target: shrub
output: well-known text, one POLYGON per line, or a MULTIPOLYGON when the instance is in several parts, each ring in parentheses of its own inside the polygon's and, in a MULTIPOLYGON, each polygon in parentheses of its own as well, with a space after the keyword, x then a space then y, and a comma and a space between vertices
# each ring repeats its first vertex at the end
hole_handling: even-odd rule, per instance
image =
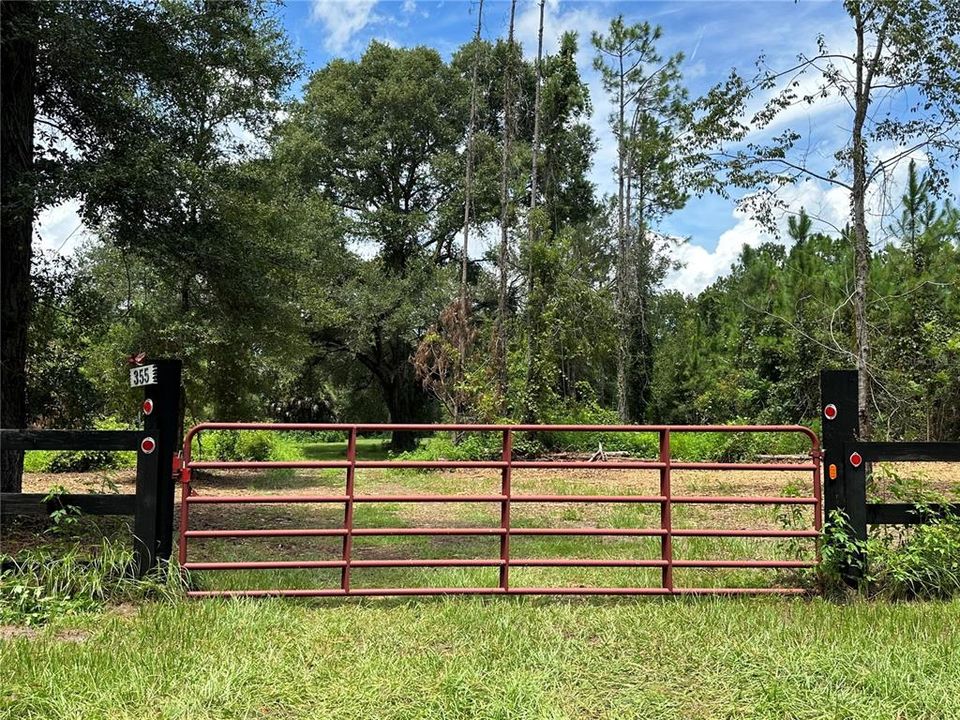
POLYGON ((216 430, 204 432, 193 441, 193 454, 196 459, 207 459, 227 461, 273 461, 294 460, 300 457, 299 447, 295 441, 281 433, 265 430, 250 430, 238 431, 216 430))
POLYGON ((47 471, 52 473, 75 472, 88 472, 98 470, 114 469, 122 466, 120 459, 116 457, 117 453, 107 451, 82 450, 78 451, 59 451, 50 460, 47 471))
MULTIPOLYGON (((136 467, 136 451, 119 451, 78 450, 80 451, 26 451, 24 459, 24 472, 47 472, 52 473, 85 472, 136 467)), ((95 428, 99 430, 128 429, 130 427, 108 417, 95 422, 95 428)))
MULTIPOLYGON (((960 595, 960 517, 952 514, 941 517, 927 517, 924 524, 913 526, 903 537, 891 541, 892 535, 881 535, 871 539, 867 545, 869 580, 876 588, 892 598, 945 599, 960 595)), ((921 505, 917 512, 924 513, 921 505)))
POLYGON ((945 599, 960 596, 960 515, 950 512, 934 512, 932 505, 947 502, 945 498, 936 497, 914 480, 889 473, 898 489, 908 488, 919 493, 920 497, 913 500, 915 512, 922 523, 910 526, 880 526, 874 529, 866 542, 855 539, 846 518, 842 513, 834 513, 825 527, 821 545, 821 562, 819 571, 824 589, 828 591, 842 586, 844 568, 855 568, 862 577, 860 589, 868 594, 893 599, 945 599))

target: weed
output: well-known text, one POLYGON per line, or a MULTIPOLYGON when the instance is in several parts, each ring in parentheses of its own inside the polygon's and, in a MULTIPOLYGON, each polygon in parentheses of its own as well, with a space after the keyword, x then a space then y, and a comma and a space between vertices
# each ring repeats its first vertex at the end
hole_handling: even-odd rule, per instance
POLYGON ((41 625, 61 616, 93 611, 108 603, 141 600, 152 597, 172 598, 180 594, 179 573, 158 572, 143 579, 132 578, 133 552, 124 541, 104 537, 93 549, 85 548, 78 543, 67 549, 42 547, 24 552, 14 558, 0 557, 4 568, 0 573, 0 623, 41 625))

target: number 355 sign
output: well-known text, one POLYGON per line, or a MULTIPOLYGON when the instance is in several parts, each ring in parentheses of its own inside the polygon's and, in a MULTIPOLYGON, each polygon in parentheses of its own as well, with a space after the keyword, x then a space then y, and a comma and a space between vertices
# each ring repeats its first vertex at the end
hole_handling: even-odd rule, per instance
POLYGON ((157 384, 157 367, 155 364, 136 367, 130 369, 130 387, 139 387, 157 384))

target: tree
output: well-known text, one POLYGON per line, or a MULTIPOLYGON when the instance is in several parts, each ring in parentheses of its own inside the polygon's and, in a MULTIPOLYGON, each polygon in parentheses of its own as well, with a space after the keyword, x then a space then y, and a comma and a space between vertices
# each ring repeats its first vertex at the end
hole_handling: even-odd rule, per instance
MULTIPOLYGON (((2 389, 12 405, 4 424, 22 425, 24 345, 29 319, 30 238, 34 211, 67 199, 79 198, 84 222, 149 264, 155 273, 180 278, 183 308, 189 308, 192 291, 211 292, 242 315, 253 296, 241 295, 239 278, 250 271, 240 237, 231 238, 232 247, 224 248, 218 203, 220 172, 247 152, 239 134, 264 132, 273 121, 280 93, 298 69, 276 24, 261 1, 193 2, 4 3, 4 49, 13 56, 5 65, 5 79, 4 124, 15 138, 34 138, 33 156, 28 162, 20 151, 9 154, 12 172, 3 176, 18 186, 16 203, 4 201, 3 216, 17 228, 4 226, 4 285, 4 300, 5 353, 9 352, 10 371, 3 374, 2 389), (27 119, 36 114, 36 131, 27 119)), ((4 488, 19 488, 19 462, 5 463, 4 488)))
POLYGON ((581 78, 576 64, 577 44, 576 33, 564 33, 557 53, 541 59, 540 138, 534 145, 538 171, 536 184, 531 171, 531 209, 527 217, 527 241, 524 250, 527 288, 526 309, 525 408, 526 419, 544 418, 559 398, 570 399, 583 390, 576 377, 593 377, 593 373, 583 365, 584 357, 597 358, 591 352, 583 353, 584 331, 587 327, 596 347, 605 347, 607 311, 601 307, 606 298, 606 274, 595 274, 598 269, 609 271, 604 243, 597 222, 601 214, 588 176, 596 143, 588 123, 591 107, 589 89, 581 78), (568 324, 577 329, 568 335, 568 324))
MULTIPOLYGON (((26 387, 27 333, 31 311, 30 263, 36 188, 33 176, 34 161, 32 148, 35 124, 34 90, 37 46, 33 31, 38 7, 31 3, 3 1, 0 5, 0 143, 0 287, 0 323, 3 327, 0 350, 0 426, 7 428, 24 427, 26 419, 26 387)), ((0 453, 0 492, 19 492, 21 488, 23 453, 3 449, 0 453)))
POLYGON ((684 205, 688 197, 680 185, 679 163, 675 157, 679 125, 688 119, 686 93, 679 84, 682 53, 665 59, 657 52, 656 45, 662 36, 661 28, 645 22, 627 26, 620 16, 612 21, 607 35, 594 33, 592 40, 597 53, 594 63, 601 76, 604 88, 613 96, 615 109, 610 119, 618 145, 617 182, 617 245, 616 296, 619 339, 617 347, 617 384, 618 412, 622 421, 637 420, 643 417, 648 399, 652 369, 651 324, 649 315, 653 290, 661 281, 669 265, 663 246, 670 241, 652 229, 652 221, 684 205))
POLYGON ((497 311, 492 340, 493 356, 492 360, 501 409, 505 407, 508 384, 507 354, 508 348, 508 323, 507 319, 509 240, 510 223, 512 214, 510 191, 511 169, 511 145, 514 133, 514 99, 513 86, 519 52, 514 40, 514 24, 516 0, 511 0, 506 49, 506 57, 503 69, 503 123, 500 192, 500 242, 497 262, 499 282, 497 301, 497 311))
POLYGON ((867 220, 869 193, 889 186, 900 162, 918 154, 926 155, 934 187, 942 190, 946 181, 945 168, 960 157, 960 144, 956 143, 960 117, 960 7, 958 1, 932 2, 909 0, 848 0, 843 4, 851 23, 847 43, 831 48, 823 36, 817 37, 817 53, 799 55, 797 63, 784 70, 763 69, 750 83, 734 73, 712 96, 712 115, 722 114, 729 118, 725 132, 736 142, 746 141, 748 133, 765 130, 789 108, 837 97, 847 115, 845 142, 834 151, 832 163, 820 164, 806 153, 808 138, 791 128, 765 142, 754 141, 720 150, 729 181, 738 185, 766 190, 766 194, 749 198, 761 219, 772 225, 773 210, 783 206, 777 191, 804 177, 846 190, 850 198, 850 236, 853 248, 854 276, 855 356, 860 379, 858 391, 861 435, 870 437, 875 376, 869 320, 871 246, 867 220), (748 114, 748 102, 760 92, 769 94, 759 112, 748 114), (893 150, 885 153, 883 145, 893 145, 893 150))
MULTIPOLYGON (((324 257, 317 257, 319 276, 307 299, 309 328, 317 349, 348 355, 366 368, 380 389, 392 423, 401 423, 425 419, 430 400, 416 377, 411 358, 422 337, 452 296, 457 296, 456 273, 459 257, 453 243, 463 220, 461 145, 468 123, 467 85, 455 70, 444 64, 437 52, 428 48, 398 49, 374 41, 359 61, 335 60, 310 78, 301 101, 295 103, 275 145, 275 158, 303 198, 320 198, 340 212, 345 238, 324 257), (367 249, 367 260, 350 251, 348 242, 367 249)), ((406 433, 393 433, 394 449, 409 447, 414 438, 406 433)))
MULTIPOLYGON (((457 357, 453 382, 454 387, 463 380, 469 342, 473 334, 470 328, 468 290, 469 248, 469 240, 471 221, 471 204, 473 188, 474 149, 474 139, 477 121, 479 53, 475 53, 473 60, 470 89, 470 111, 466 142, 465 161, 463 243, 461 262, 459 309, 459 323, 447 312, 443 324, 448 325, 457 337, 457 357)), ((447 396, 453 398, 452 413, 454 423, 460 422, 462 409, 458 393, 454 391, 447 396)), ((483 2, 480 0, 478 11, 474 43, 478 45, 481 37, 483 2)))

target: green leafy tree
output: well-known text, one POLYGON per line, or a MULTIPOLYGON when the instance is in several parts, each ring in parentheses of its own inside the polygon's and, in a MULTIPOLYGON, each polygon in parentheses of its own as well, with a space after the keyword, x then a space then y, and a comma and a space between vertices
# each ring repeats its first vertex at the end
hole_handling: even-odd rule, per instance
POLYGON ((617 242, 616 299, 619 336, 617 359, 618 412, 622 421, 639 420, 645 415, 653 368, 651 303, 654 291, 670 266, 666 251, 672 241, 654 230, 654 222, 684 205, 688 197, 683 187, 677 138, 690 118, 686 93, 680 84, 682 53, 664 59, 656 47, 663 29, 645 22, 627 26, 621 15, 612 21, 606 35, 595 33, 592 39, 597 53, 594 63, 615 106, 610 120, 618 145, 617 182, 617 242))
MULTIPOLYGON (((320 197, 340 211, 346 236, 309 301, 311 334, 318 347, 330 352, 347 354, 366 368, 380 388, 391 422, 401 423, 425 419, 429 411, 428 397, 416 377, 411 358, 424 332, 456 290, 448 292, 458 256, 454 241, 463 219, 462 190, 463 166, 458 152, 467 127, 469 93, 464 79, 428 48, 398 49, 374 42, 358 61, 335 60, 310 78, 301 101, 295 104, 276 146, 276 159, 307 197, 320 197), (348 249, 346 240, 365 250, 366 260, 348 249)), ((412 439, 407 433, 394 433, 394 448, 408 447, 412 439)))
MULTIPOLYGON (((176 2, 3 3, 4 95, 2 124, 5 129, 4 165, 3 292, 3 393, 3 426, 20 426, 25 421, 23 397, 27 329, 30 321, 29 286, 33 212, 69 198, 80 198, 82 219, 117 245, 146 262, 158 276, 180 278, 181 305, 187 311, 196 292, 213 294, 221 305, 243 315, 254 295, 243 295, 241 278, 255 272, 244 259, 243 237, 223 237, 227 228, 218 203, 229 188, 220 184, 230 165, 247 152, 243 136, 261 134, 273 122, 280 94, 298 70, 273 16, 260 0, 220 2, 186 1, 176 2)), ((20 459, 4 452, 3 489, 19 488, 20 459)))
POLYGON ((870 437, 874 368, 869 320, 871 247, 868 229, 868 196, 876 189, 887 186, 902 161, 923 152, 931 169, 931 181, 938 190, 946 186, 948 169, 960 158, 957 129, 960 124, 960 40, 960 5, 954 0, 932 2, 909 0, 848 0, 843 4, 849 19, 848 34, 832 48, 822 34, 816 40, 817 52, 800 54, 796 63, 783 70, 768 69, 760 58, 758 75, 749 82, 734 72, 728 81, 708 96, 708 115, 720 121, 730 142, 721 144, 726 181, 764 191, 763 195, 751 194, 747 200, 760 219, 772 225, 782 201, 778 192, 803 177, 845 190, 850 196, 849 238, 853 248, 854 285, 852 301, 856 326, 855 356, 860 379, 859 396, 860 425, 863 436, 870 437), (807 152, 811 139, 801 131, 790 127, 771 138, 755 140, 747 135, 768 129, 791 108, 815 103, 837 97, 847 109, 846 138, 832 153, 832 162, 820 163, 807 152), (756 112, 750 102, 760 94, 763 104, 756 112), (891 144, 893 152, 880 151, 891 144))

